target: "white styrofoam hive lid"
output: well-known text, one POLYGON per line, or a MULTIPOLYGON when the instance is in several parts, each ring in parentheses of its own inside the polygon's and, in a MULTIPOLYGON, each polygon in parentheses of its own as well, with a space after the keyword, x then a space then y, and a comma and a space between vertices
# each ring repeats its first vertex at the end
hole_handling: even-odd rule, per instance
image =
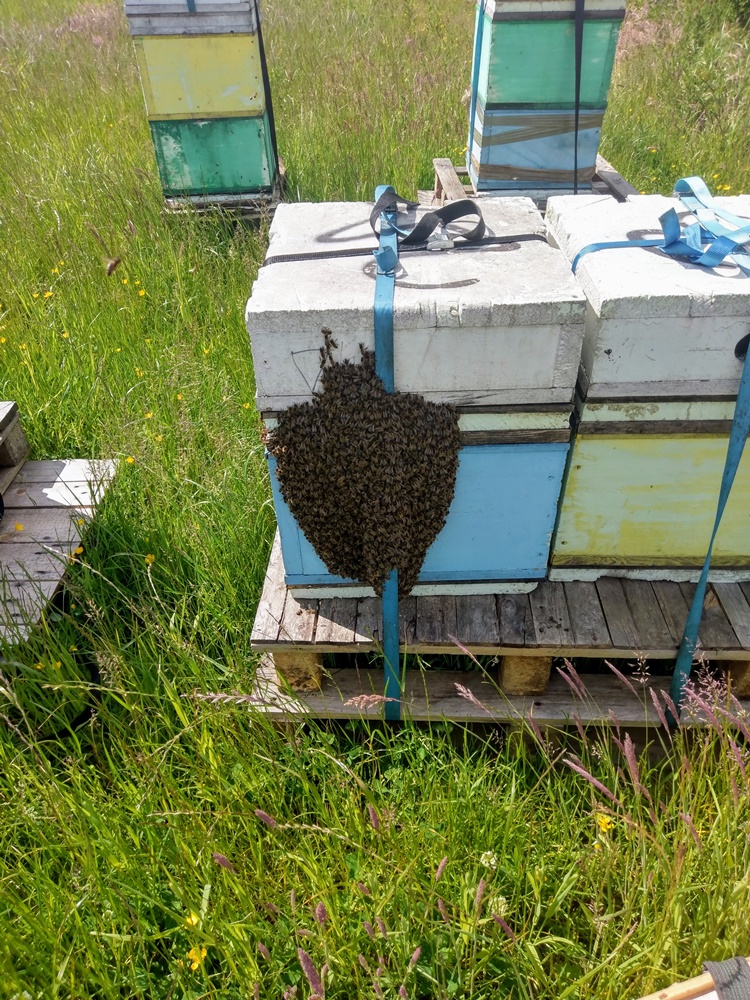
POLYGON ((195 0, 195 11, 190 11, 186 0, 125 0, 124 6, 131 35, 191 35, 214 34, 253 34, 257 31, 260 17, 257 0, 195 0))
MULTIPOLYGON (((394 299, 396 390, 420 392, 432 398, 470 405, 483 405, 571 401, 579 359, 585 307, 584 298, 561 254, 540 240, 507 245, 478 247, 466 250, 401 254, 394 299)), ((373 349, 374 258, 367 256, 273 263, 261 269, 245 314, 253 348, 259 407, 274 410, 309 396, 316 381, 323 327, 330 328, 339 345, 339 358, 359 359, 359 345, 373 349)), ((369 224, 371 203, 331 203, 327 204, 281 204, 276 211, 270 233, 269 258, 281 255, 378 246, 369 224)), ((480 203, 490 235, 543 234, 543 220, 529 198, 483 198, 480 203)))
MULTIPOLYGON (((580 259, 576 274, 590 304, 582 359, 589 385, 610 383, 616 396, 638 391, 638 383, 648 384, 657 395, 691 393, 703 396, 736 392, 742 365, 733 354, 737 342, 747 333, 750 316, 750 280, 734 265, 709 269, 667 256, 657 249, 633 247, 592 252, 580 259)), ((669 208, 675 208, 682 223, 696 221, 678 199, 658 195, 634 197, 622 204, 607 195, 552 197, 547 204, 548 239, 572 262, 579 251, 591 243, 662 237, 659 219, 669 208)), ((732 211, 750 217, 750 198, 716 199, 732 211)))

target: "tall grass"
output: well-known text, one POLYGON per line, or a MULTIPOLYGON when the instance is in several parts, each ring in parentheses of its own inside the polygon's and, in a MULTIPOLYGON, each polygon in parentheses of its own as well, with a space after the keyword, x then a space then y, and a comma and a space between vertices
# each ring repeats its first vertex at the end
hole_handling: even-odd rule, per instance
MULTIPOLYGON (((581 746, 532 748, 494 732, 487 740, 455 728, 274 727, 239 704, 211 705, 199 693, 248 689, 255 666, 249 638, 273 524, 242 311, 265 248, 266 229, 164 213, 132 50, 119 4, 66 0, 5 0, 0 18, 0 397, 18 401, 35 457, 118 457, 119 473, 70 572, 67 593, 25 645, 4 650, 0 679, 0 998, 87 998, 310 997, 308 956, 328 996, 445 997, 633 997, 713 959, 748 950, 747 756, 722 715, 706 737, 680 733, 659 765, 641 758, 636 782, 630 745, 593 733, 581 746), (563 758, 603 783, 617 804, 563 758)), ((468 82, 472 4, 326 1, 311 7, 278 0, 263 7, 280 144, 293 198, 366 198, 386 180, 407 196, 430 184, 433 155, 461 156, 467 126, 461 95, 468 82)), ((621 63, 606 133, 607 153, 637 184, 656 190, 680 151, 679 173, 693 172, 673 120, 689 120, 699 166, 719 164, 715 145, 699 147, 702 127, 726 146, 724 184, 744 184, 743 60, 728 92, 729 137, 705 82, 704 117, 661 96, 661 63, 692 94, 701 65, 724 64, 745 38, 725 6, 725 22, 705 12, 708 38, 699 33, 697 4, 653 4, 654 15, 675 16, 698 56, 680 63, 679 48, 643 46, 621 63)))

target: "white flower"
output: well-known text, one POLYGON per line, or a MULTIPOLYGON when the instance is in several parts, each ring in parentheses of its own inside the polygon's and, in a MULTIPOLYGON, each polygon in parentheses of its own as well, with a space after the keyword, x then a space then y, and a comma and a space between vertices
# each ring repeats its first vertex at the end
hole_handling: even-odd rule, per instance
POLYGON ((485 851, 480 858, 480 863, 489 870, 493 871, 497 868, 498 862, 498 857, 493 851, 485 851))
POLYGON ((505 896, 499 895, 491 895, 486 902, 487 911, 502 918, 508 913, 508 902, 505 896))

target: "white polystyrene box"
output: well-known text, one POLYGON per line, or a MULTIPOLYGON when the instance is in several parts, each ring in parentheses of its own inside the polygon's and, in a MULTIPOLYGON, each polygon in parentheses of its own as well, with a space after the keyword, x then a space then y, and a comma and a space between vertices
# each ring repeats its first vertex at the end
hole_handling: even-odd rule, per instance
MULTIPOLYGON (((586 302, 561 253, 538 240, 510 245, 401 254, 394 296, 394 345, 396 390, 421 393, 428 399, 466 406, 571 403, 577 375, 586 302)), ((360 359, 360 345, 374 349, 375 263, 372 255, 271 263, 261 268, 245 313, 255 365, 258 407, 271 412, 310 398, 318 382, 324 328, 330 329, 337 344, 336 359, 360 359)), ((369 223, 370 203, 281 204, 274 214, 267 259, 283 255, 378 246, 369 223)), ((543 220, 529 198, 482 198, 481 205, 489 235, 544 234, 543 220)))
MULTIPOLYGON (((625 248, 600 250, 586 255, 578 263, 576 275, 588 299, 586 326, 582 355, 581 382, 590 399, 684 396, 718 396, 736 393, 743 363, 735 355, 735 347, 750 329, 750 280, 735 265, 709 269, 667 256, 657 249, 625 248)), ((634 196, 623 204, 608 196, 588 195, 555 197, 548 200, 546 219, 550 243, 560 248, 571 263, 582 248, 596 242, 658 238, 663 234, 658 218, 674 206, 682 223, 696 221, 679 200, 660 196, 634 196)), ((750 197, 717 200, 735 214, 750 215, 750 197)))

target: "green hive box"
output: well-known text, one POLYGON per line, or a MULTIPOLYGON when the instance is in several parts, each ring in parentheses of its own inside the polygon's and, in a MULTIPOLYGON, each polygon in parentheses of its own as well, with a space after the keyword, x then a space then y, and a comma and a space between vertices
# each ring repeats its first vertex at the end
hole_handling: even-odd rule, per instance
POLYGON ((269 191, 273 186, 276 174, 276 165, 267 113, 256 117, 189 120, 169 119, 150 122, 157 163, 165 197, 244 194, 250 192, 269 191))

